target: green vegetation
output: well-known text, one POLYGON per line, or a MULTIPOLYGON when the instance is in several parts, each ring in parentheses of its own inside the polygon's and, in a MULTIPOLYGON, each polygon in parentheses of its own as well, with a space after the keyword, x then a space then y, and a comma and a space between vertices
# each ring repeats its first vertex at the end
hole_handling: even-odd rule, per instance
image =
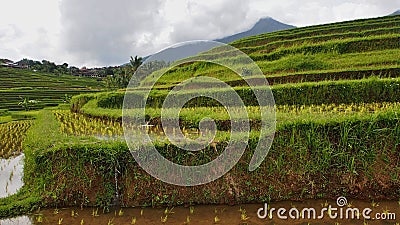
POLYGON ((49 73, 35 72, 28 70, 17 69, 0 67, 0 77, 1 81, 0 86, 0 109, 19 110, 32 109, 36 109, 51 106, 55 106, 61 103, 68 101, 69 97, 75 95, 83 93, 100 91, 104 87, 103 83, 91 78, 76 77, 69 75, 58 75, 49 73), (24 102, 37 101, 36 104, 18 104, 24 102))
MULTIPOLYGON (((248 166, 257 144, 261 124, 260 108, 251 90, 244 79, 260 79, 250 74, 243 79, 237 75, 218 66, 207 63, 185 64, 170 70, 159 80, 150 94, 146 110, 146 121, 151 127, 147 131, 154 136, 156 149, 167 159, 183 165, 200 165, 216 158, 227 146, 230 136, 230 119, 224 107, 209 98, 201 97, 195 98, 185 104, 179 115, 181 129, 186 136, 197 135, 199 122, 206 117, 214 118, 218 132, 211 145, 198 152, 184 151, 165 140, 160 121, 162 103, 169 92, 176 84, 188 78, 205 75, 219 78, 232 85, 245 104, 249 115, 251 130, 247 149, 238 164, 226 175, 208 184, 192 187, 179 187, 164 183, 152 177, 140 168, 131 155, 127 146, 121 139, 123 132, 121 122, 124 91, 94 93, 96 85, 89 80, 86 88, 81 79, 73 93, 84 93, 70 98, 70 111, 61 108, 41 111, 35 114, 36 120, 27 133, 23 146, 25 155, 24 182, 35 197, 28 198, 21 209, 29 211, 32 207, 31 202, 40 201, 42 206, 93 206, 107 208, 116 201, 117 192, 121 206, 139 206, 265 202, 289 199, 349 197, 363 199, 383 199, 398 200, 400 196, 400 119, 400 53, 399 39, 400 16, 394 16, 301 28, 250 37, 232 43, 254 58, 270 82, 276 105, 277 130, 268 156, 256 171, 248 172, 248 166)), ((20 97, 45 102, 47 98, 37 99, 34 94, 46 96, 42 91, 49 91, 49 96, 69 94, 59 85, 44 89, 39 85, 29 90, 23 84, 16 90, 3 88, 0 93, 16 92, 21 93, 30 92, 20 97)), ((228 91, 223 88, 204 89, 199 82, 200 89, 186 90, 175 95, 192 95, 205 91, 224 95, 228 91)), ((129 90, 128 94, 143 100, 144 88, 155 76, 149 76, 141 81, 144 87, 129 90)), ((14 207, 9 200, 0 200, 0 214, 14 207)), ((24 121, 17 123, 7 123, 0 126, 16 130, 17 124, 32 124, 24 121)), ((10 112, 1 109, 0 116, 6 122, 10 120, 10 112)), ((204 54, 221 50, 216 48, 204 54)), ((264 89, 269 87, 260 86, 255 89, 264 89)), ((11 70, 7 74, 15 73, 11 70)))
POLYGON ((106 137, 111 139, 114 137, 123 135, 123 132, 121 123, 110 119, 106 120, 99 118, 92 118, 79 114, 74 114, 66 110, 55 110, 53 112, 56 118, 60 123, 60 131, 69 135, 90 136, 97 136, 106 137))
MULTIPOLYGON (((252 151, 257 143, 256 132, 251 134, 249 146, 241 161, 224 177, 206 185, 194 187, 178 187, 166 184, 153 178, 139 168, 132 158, 126 145, 118 141, 104 142, 64 135, 58 132, 60 128, 53 114, 49 111, 41 113, 34 128, 29 132, 26 153, 26 184, 36 187, 35 191, 45 198, 44 202, 49 206, 81 205, 86 206, 106 206, 112 203, 115 191, 114 168, 118 168, 118 191, 123 194, 120 200, 122 205, 144 205, 229 202, 240 203, 252 201, 266 201, 296 198, 334 197, 338 194, 355 195, 361 191, 363 197, 398 199, 398 187, 400 183, 398 175, 399 168, 397 163, 400 129, 397 111, 388 110, 350 119, 342 114, 342 122, 336 118, 314 121, 306 120, 287 123, 279 128, 267 160, 253 173, 247 173, 248 162, 252 155, 252 151), (53 130, 51 145, 48 138, 40 138, 48 130, 53 130), (368 179, 368 185, 359 187, 356 181, 368 179), (234 185, 240 192, 230 192, 229 185, 234 185), (287 181, 297 185, 288 187, 287 181), (383 183, 385 187, 378 185, 378 181, 383 183), (383 181, 382 176, 389 176, 383 181)), ((169 159, 184 165, 196 165, 204 163, 218 155, 226 144, 227 138, 222 136, 217 141, 216 150, 211 146, 195 154, 183 151, 172 145, 160 142, 156 146, 159 152, 169 159)))
POLYGON ((31 125, 31 121, 18 121, 16 122, 11 122, 4 124, 0 124, 0 157, 3 158, 8 158, 8 157, 17 155, 21 154, 22 150, 22 142, 24 138, 25 134, 27 130, 31 125), (11 131, 13 132, 8 132, 11 131))
MULTIPOLYGON (((160 130, 160 108, 167 94, 178 83, 192 77, 205 75, 219 78, 233 86, 246 105, 252 129, 248 147, 239 164, 222 178, 209 184, 187 189, 164 184, 135 169, 137 164, 121 163, 130 169, 119 167, 119 171, 137 171, 133 177, 127 172, 120 172, 126 188, 122 186, 123 202, 128 205, 134 204, 140 199, 142 204, 176 204, 185 203, 256 202, 276 200, 327 197, 342 195, 361 198, 399 199, 400 193, 398 140, 399 132, 399 68, 399 28, 400 16, 356 21, 288 30, 240 40, 232 44, 249 54, 261 68, 272 85, 271 89, 275 98, 277 114, 277 131, 268 157, 254 173, 247 173, 248 163, 254 151, 260 125, 260 109, 252 91, 242 78, 228 70, 208 63, 185 64, 170 70, 158 80, 147 101, 146 119, 155 129, 148 129, 151 134, 164 135, 160 130), (142 183, 151 184, 151 189, 141 187, 142 183), (152 201, 145 201, 147 195, 152 201)), ((167 141, 157 138, 156 147, 163 156, 177 163, 185 165, 198 165, 213 159, 223 150, 229 137, 229 117, 223 107, 213 100, 199 97, 189 101, 179 113, 180 125, 185 134, 196 130, 201 119, 207 117, 214 118, 218 131, 214 145, 196 154, 181 151, 167 141)), ((61 129, 68 135, 68 129, 81 131, 79 135, 89 135, 85 130, 94 130, 98 134, 108 136, 121 136, 121 110, 125 92, 109 92, 76 96, 71 101, 71 111, 84 115, 69 114, 61 111, 57 112, 60 123, 68 128, 61 129), (71 117, 84 121, 77 128, 63 121, 71 117), (114 129, 108 133, 101 127, 113 120, 114 129)), ((129 94, 142 98, 144 90, 129 90, 129 94)), ((204 90, 221 94, 225 94, 225 89, 216 88, 204 90)), ((183 96, 199 93, 198 89, 178 93, 183 96)), ((155 76, 150 76, 141 81, 143 85, 150 83, 155 76)), ((259 79, 250 75, 243 79, 259 79)), ((209 52, 218 52, 218 47, 209 52)))
MULTIPOLYGON (((385 69, 393 69, 385 76, 396 77, 400 76, 398 71, 400 60, 399 55, 400 42, 399 38, 400 16, 370 19, 293 29, 260 35, 239 40, 231 44, 248 54, 259 66, 268 79, 271 78, 273 84, 281 84, 291 80, 283 78, 288 76, 295 77, 293 82, 300 82, 329 80, 332 73, 336 74, 335 79, 359 79, 380 74, 385 69), (308 80, 303 74, 320 74, 318 79, 308 80), (347 76, 354 71, 359 71, 358 76, 347 76), (295 78, 301 74, 300 79, 295 78)), ((176 84, 190 77, 204 75, 217 77, 221 80, 231 82, 234 86, 243 84, 237 75, 217 66, 208 66, 203 63, 194 63, 190 66, 184 65, 167 73, 156 83, 156 88, 170 88, 176 84)), ((219 49, 215 47, 209 54, 217 54, 219 49)), ((152 78, 151 76, 141 83, 147 84, 152 78)))
POLYGON ((131 55, 130 63, 124 66, 114 69, 110 75, 106 77, 105 81, 108 88, 126 88, 132 78, 132 76, 137 69, 142 63, 143 58, 136 56, 133 58, 131 55))
POLYGON ((41 205, 41 197, 36 196, 36 193, 31 191, 25 186, 16 194, 5 198, 1 198, 0 201, 0 218, 12 217, 17 216, 40 209, 41 205))
POLYGON ((0 124, 9 123, 7 122, 15 121, 26 120, 30 120, 34 119, 38 112, 39 111, 9 111, 5 109, 4 109, 0 111, 0 124))
POLYGON ((121 153, 122 149, 127 149, 121 147, 122 143, 101 142, 93 138, 72 136, 68 136, 61 133, 60 125, 51 111, 46 110, 39 113, 35 124, 28 132, 24 147, 25 154, 24 181, 25 185, 33 188, 33 191, 44 198, 44 202, 47 206, 80 205, 95 204, 99 206, 108 206, 113 199, 114 190, 112 185, 114 174, 114 167, 117 165, 116 156, 123 157, 130 156, 121 153), (71 179, 71 174, 75 179, 71 179))
MULTIPOLYGON (((277 105, 315 105, 337 103, 335 104, 348 103, 396 102, 400 100, 400 78, 380 79, 376 77, 370 77, 372 78, 347 81, 327 81, 277 85, 271 88, 273 94, 277 105)), ((92 99, 97 99, 96 106, 103 108, 122 108, 125 92, 114 92, 112 93, 103 93, 88 95, 77 96, 73 98, 73 111, 79 111, 84 104, 79 104, 79 102, 86 102, 92 99)), ((235 89, 243 101, 245 105, 250 106, 259 105, 250 87, 236 87, 235 89)), ((151 92, 147 104, 148 107, 157 108, 161 107, 163 102, 169 91, 167 90, 156 90, 151 92)), ((198 97, 184 105, 187 107, 199 106, 206 107, 211 107, 219 105, 216 101, 213 101, 205 97, 198 97)), ((223 94, 229 90, 216 87, 215 89, 208 89, 205 91, 223 94)), ((176 93, 178 95, 193 95, 199 92, 199 90, 188 91, 176 93)), ((128 93, 137 96, 137 99, 143 99, 143 91, 136 91, 128 93)), ((261 89, 266 87, 256 87, 261 89)))
POLYGON ((320 35, 336 34, 341 35, 351 32, 361 33, 370 30, 374 30, 395 27, 399 27, 399 16, 395 16, 393 17, 385 17, 369 19, 365 19, 328 24, 312 26, 302 28, 286 30, 270 33, 263 34, 238 40, 232 43, 236 47, 252 46, 256 46, 262 44, 275 41, 281 41, 290 40, 308 37, 317 37, 320 35))

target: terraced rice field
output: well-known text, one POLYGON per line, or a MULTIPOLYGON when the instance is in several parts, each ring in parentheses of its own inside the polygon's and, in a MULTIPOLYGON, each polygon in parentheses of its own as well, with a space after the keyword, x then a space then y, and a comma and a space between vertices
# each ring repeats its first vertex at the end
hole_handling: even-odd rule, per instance
MULTIPOLYGON (((400 16, 394 16, 291 29, 237 40, 231 44, 246 53, 258 64, 269 83, 275 100, 277 126, 276 137, 271 148, 271 159, 262 166, 263 172, 283 176, 307 176, 309 182, 324 186, 328 181, 317 181, 305 174, 312 174, 324 180, 321 176, 346 176, 352 177, 353 181, 365 176, 373 183, 375 178, 365 174, 374 173, 372 167, 381 164, 379 158, 385 158, 383 167, 387 169, 389 164, 397 169, 385 172, 386 180, 393 187, 399 187, 398 167, 399 143, 396 139, 399 133, 400 91, 400 16), (299 168, 290 160, 302 161, 304 165, 299 168), (336 175, 329 174, 328 170, 334 170, 336 175)), ((177 84, 187 79, 200 76, 208 76, 218 78, 234 88, 244 103, 250 120, 251 139, 258 135, 261 125, 260 108, 253 92, 246 81, 256 82, 261 78, 248 73, 241 77, 222 66, 201 62, 195 62, 180 65, 167 71, 152 88, 146 107, 146 122, 156 130, 160 136, 164 135, 161 120, 161 107, 166 97, 177 84)), ((58 112, 63 117, 79 117, 81 121, 90 120, 98 125, 82 125, 80 133, 85 134, 84 130, 91 130, 98 134, 121 135, 122 106, 125 95, 141 96, 157 76, 153 74, 142 79, 140 88, 117 92, 76 96, 72 101, 72 111, 77 114, 58 112), (94 127, 108 127, 107 121, 113 121, 114 130, 94 127)), ((180 129, 186 132, 191 129, 197 130, 202 119, 206 117, 214 119, 217 129, 216 148, 223 147, 229 135, 230 125, 230 118, 225 109, 218 102, 205 97, 196 97, 185 104, 179 113, 180 129)), ((228 93, 227 89, 218 87, 209 88, 213 83, 192 83, 193 87, 175 95, 188 96, 205 91, 223 95, 228 93)), ((171 158, 177 157, 186 162, 195 159, 204 160, 199 156, 188 156, 170 147, 170 143, 166 140, 164 144, 157 147, 171 158)), ((231 53, 217 47, 200 55, 220 55, 222 59, 230 59, 231 53)), ((64 131, 74 127, 58 119, 63 123, 64 131)), ((254 142, 250 141, 249 150, 254 150, 254 142)), ((263 176, 257 173, 254 183, 263 176)), ((135 115, 135 107, 130 112, 135 115)), ((258 85, 259 89, 266 88, 258 85)))
POLYGON ((0 109, 17 110, 24 110, 24 108, 17 104, 25 99, 39 101, 39 104, 32 105, 31 109, 36 109, 51 106, 56 106, 61 103, 65 103, 66 96, 70 97, 74 95, 85 93, 90 93, 98 91, 104 87, 104 84, 96 79, 76 77, 69 75, 63 75, 59 76, 54 74, 50 74, 20 69, 16 69, 0 67, 0 109))
POLYGON ((25 136, 27 130, 28 130, 32 123, 32 121, 17 121, 15 122, 11 122, 3 124, 0 124, 0 158, 8 158, 13 156, 17 156, 21 154, 23 150, 22 146, 22 142, 25 136))
MULTIPOLYGON (((230 135, 231 120, 225 107, 209 98, 197 97, 186 103, 179 113, 179 125, 184 134, 191 138, 201 135, 198 131, 200 123, 205 116, 215 120, 217 131, 216 139, 206 148, 196 153, 184 151, 162 137, 168 128, 161 125, 161 107, 170 90, 186 79, 198 76, 209 76, 219 78, 234 88, 244 103, 250 122, 250 133, 244 154, 235 166, 224 176, 210 183, 193 187, 183 187, 166 184, 154 178, 140 168, 132 157, 125 142, 119 138, 123 135, 122 120, 122 108, 125 92, 121 91, 79 95, 72 97, 70 110, 54 109, 40 112, 37 121, 28 134, 26 181, 38 188, 34 192, 49 206, 91 207, 80 220, 94 221, 97 206, 107 208, 117 202, 124 206, 144 205, 149 206, 208 204, 232 204, 261 203, 287 200, 332 199, 342 196, 367 202, 390 200, 388 204, 396 211, 400 197, 400 50, 400 15, 299 28, 251 37, 236 41, 232 45, 247 53, 259 66, 270 84, 276 105, 268 107, 275 110, 277 123, 274 140, 266 158, 255 171, 249 172, 248 166, 259 140, 261 121, 261 111, 266 109, 259 106, 246 80, 257 81, 258 77, 248 74, 243 78, 219 66, 200 62, 184 64, 170 70, 159 79, 151 92, 145 113, 145 127, 157 140, 155 147, 164 157, 178 164, 189 165, 204 164, 216 158, 226 148, 230 135)), ((138 89, 130 89, 127 93, 138 97, 139 101, 148 86, 155 78, 151 75, 142 79, 138 89)), ((209 84, 198 83, 196 87, 175 95, 190 96, 194 93, 201 93, 209 84)), ((221 54, 227 59, 231 54, 216 48, 202 54, 221 54)), ((0 128, 19 129, 23 131, 27 125, 9 123, 0 128)), ((227 89, 216 87, 205 90, 223 95, 227 93, 227 89)), ((242 210, 235 221, 245 223, 248 214, 242 210)), ((222 215, 212 215, 209 222, 221 223, 222 215)), ((139 221, 139 211, 132 211, 133 217, 127 222, 139 221)), ((51 217, 52 223, 67 216, 63 211, 58 218, 51 217)), ((165 222, 169 219, 166 214, 156 221, 165 222)), ((251 222, 258 223, 253 211, 251 222)), ((33 219, 43 220, 42 213, 33 219)), ((134 117, 137 109, 132 107, 131 112, 134 117)), ((72 218, 78 218, 72 208, 72 218)), ((115 217, 124 211, 115 211, 115 217)), ((179 218, 179 222, 184 222, 185 217, 179 218)), ((260 90, 266 86, 257 86, 260 90)), ((233 119, 245 119, 239 116, 233 119)))

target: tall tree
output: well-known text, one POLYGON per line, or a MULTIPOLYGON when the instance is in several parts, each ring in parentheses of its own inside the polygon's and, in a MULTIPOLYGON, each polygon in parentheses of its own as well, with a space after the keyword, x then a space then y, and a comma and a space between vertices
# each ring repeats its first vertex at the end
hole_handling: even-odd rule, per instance
POLYGON ((131 55, 130 64, 132 68, 132 72, 134 73, 137 69, 143 62, 143 61, 142 57, 135 56, 134 59, 131 55))

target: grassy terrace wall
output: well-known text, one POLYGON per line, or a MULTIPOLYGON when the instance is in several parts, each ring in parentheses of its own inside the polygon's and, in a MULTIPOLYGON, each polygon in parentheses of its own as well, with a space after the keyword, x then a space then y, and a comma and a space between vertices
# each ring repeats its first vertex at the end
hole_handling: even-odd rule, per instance
MULTIPOLYGON (((277 105, 313 105, 338 103, 360 103, 383 102, 395 102, 400 101, 400 78, 384 79, 373 77, 368 79, 337 81, 327 81, 312 83, 288 84, 272 86, 271 88, 275 101, 277 105)), ((97 99, 97 106, 103 108, 122 108, 125 92, 111 92, 107 93, 91 94, 75 96, 72 100, 72 111, 77 112, 90 100, 97 99)), ((148 106, 157 108, 162 107, 162 103, 169 92, 168 90, 156 90, 151 92, 147 102, 148 106)), ((247 87, 236 87, 235 89, 245 104, 249 106, 259 105, 251 89, 247 87)), ((214 101, 210 101, 210 99, 199 97, 184 105, 189 108, 193 105, 210 107, 218 104, 214 101)), ((141 91, 134 91, 131 95, 136 95, 139 100, 143 95, 141 91)), ((212 92, 224 93, 224 89, 211 89, 212 92)), ((196 94, 197 92, 192 93, 188 92, 181 94, 196 94)))
MULTIPOLYGON (((180 187, 169 185, 157 180, 138 167, 125 144, 120 142, 102 142, 88 138, 67 137, 58 132, 58 124, 50 110, 39 114, 36 124, 28 134, 26 146, 25 184, 30 188, 34 188, 34 193, 42 197, 44 205, 61 207, 70 205, 97 206, 108 206, 113 202, 115 194, 115 168, 118 172, 118 189, 120 203, 125 206, 166 204, 167 205, 205 203, 233 203, 256 202, 289 199, 295 199, 345 196, 362 199, 399 199, 400 195, 400 145, 400 124, 397 112, 378 113, 366 117, 340 121, 336 120, 321 122, 303 122, 289 123, 279 129, 267 158, 255 172, 248 172, 248 166, 257 138, 251 137, 249 146, 239 163, 227 174, 215 181, 208 184, 194 187, 180 187)), ((206 149, 194 155, 183 152, 167 144, 157 144, 157 150, 167 158, 181 164, 190 165, 203 163, 217 156, 226 144, 224 140, 220 140, 216 153, 214 149, 206 149)))

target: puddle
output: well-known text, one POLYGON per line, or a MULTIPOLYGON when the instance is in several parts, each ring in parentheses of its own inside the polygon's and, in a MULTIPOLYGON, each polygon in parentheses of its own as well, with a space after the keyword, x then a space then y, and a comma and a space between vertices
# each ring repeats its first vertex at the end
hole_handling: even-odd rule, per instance
POLYGON ((14 158, 2 159, 0 161, 0 198, 3 198, 16 193, 23 185, 22 177, 23 175, 23 161, 24 155, 22 154, 14 158))

